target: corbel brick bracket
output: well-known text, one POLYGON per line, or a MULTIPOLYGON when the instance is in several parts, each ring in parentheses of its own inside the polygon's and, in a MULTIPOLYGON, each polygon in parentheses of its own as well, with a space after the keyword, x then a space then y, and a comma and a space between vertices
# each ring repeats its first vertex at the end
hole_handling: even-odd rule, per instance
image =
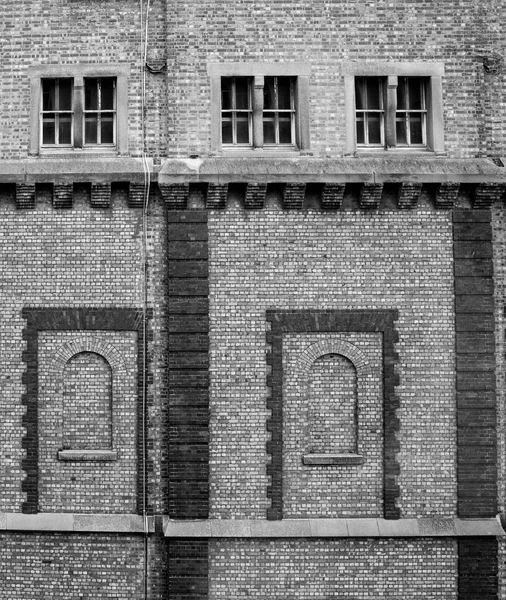
POLYGON ((398 192, 398 207, 401 209, 409 209, 417 207, 419 197, 422 189, 422 183, 401 182, 398 192))
POLYGON ((345 189, 345 183, 325 183, 323 186, 321 198, 321 204, 323 209, 338 209, 341 207, 344 195, 345 189))
MULTIPOLYGON (((144 373, 144 317, 142 309, 116 308, 99 308, 77 307, 47 308, 25 307, 21 313, 26 322, 26 326, 23 331, 23 338, 26 343, 26 351, 22 352, 26 368, 22 380, 26 387, 26 391, 22 397, 22 402, 26 407, 26 413, 22 421, 27 431, 21 444, 26 451, 26 458, 21 463, 26 475, 21 488, 28 496, 22 507, 22 513, 38 513, 38 459, 39 451, 38 428, 38 337, 39 331, 93 330, 116 331, 137 331, 137 390, 138 394, 137 413, 137 510, 142 511, 144 482, 141 468, 144 443, 142 426, 144 419, 143 404, 140 400, 145 392, 149 374, 149 360, 147 360, 147 372, 144 373)), ((153 471, 152 461, 148 459, 147 466, 148 475, 153 471)), ((147 325, 152 317, 152 310, 146 311, 147 325)), ((152 338, 149 325, 146 330, 148 339, 152 338)), ((145 409, 148 411, 150 402, 148 397, 145 409)))
POLYGON ((283 207, 286 209, 302 209, 305 195, 306 185, 305 183, 287 183, 283 190, 283 207))
POLYGON ((359 204, 362 209, 378 209, 380 205, 383 189, 383 184, 364 183, 361 188, 359 198, 359 204))
POLYGON ((494 295, 493 262, 491 215, 490 210, 454 210, 453 216, 456 343, 457 433, 457 509, 460 518, 482 518, 495 516, 497 509, 497 455, 496 404, 494 295))
POLYGON ((165 203, 168 209, 182 210, 186 208, 189 194, 189 183, 175 184, 163 184, 159 183, 158 186, 165 203))
POLYGON ((35 184, 21 184, 17 183, 16 186, 16 207, 19 209, 31 209, 35 208, 35 184))
POLYGON ((383 334, 383 385, 384 473, 383 477, 384 519, 400 519, 400 512, 396 504, 400 494, 400 490, 397 480, 400 470, 396 455, 399 449, 397 434, 401 424, 395 413, 399 405, 399 400, 395 393, 395 388, 399 383, 395 368, 399 358, 394 346, 398 341, 398 334, 395 328, 395 322, 398 318, 398 310, 331 310, 327 311, 309 310, 268 310, 265 317, 271 329, 267 333, 267 364, 270 369, 267 378, 268 395, 267 407, 272 413, 266 425, 272 439, 267 443, 267 453, 272 460, 267 466, 267 473, 272 480, 267 492, 272 504, 267 511, 267 517, 270 521, 283 519, 283 335, 287 333, 344 332, 378 332, 383 334))
POLYGON ((93 208, 109 208, 111 201, 111 184, 107 182, 108 183, 91 183, 91 190, 90 203, 93 208))
POLYGON ((54 209, 59 209, 72 208, 73 202, 73 184, 69 184, 53 183, 53 192, 52 201, 54 209))
POLYGON ((228 192, 228 184, 219 184, 209 183, 208 185, 206 199, 206 208, 211 209, 221 209, 225 208, 228 192))
POLYGON ((267 189, 267 183, 248 183, 246 188, 245 197, 245 209, 259 209, 264 208, 267 189))

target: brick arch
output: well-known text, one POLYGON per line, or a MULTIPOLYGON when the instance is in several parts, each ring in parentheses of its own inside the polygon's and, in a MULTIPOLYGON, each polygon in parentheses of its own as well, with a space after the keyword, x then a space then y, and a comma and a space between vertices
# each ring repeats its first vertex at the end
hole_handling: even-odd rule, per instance
POLYGON ((90 352, 98 355, 104 358, 108 363, 112 372, 113 379, 126 375, 127 371, 123 358, 117 349, 110 343, 100 338, 95 338, 88 339, 82 339, 76 338, 64 344, 56 351, 49 367, 49 371, 52 376, 61 380, 63 377, 63 372, 66 365, 71 358, 84 352, 90 352))
POLYGON ((323 340, 315 343, 306 348, 299 356, 299 362, 301 367, 308 377, 311 366, 316 360, 326 355, 333 354, 341 355, 348 359, 356 369, 357 377, 364 375, 371 374, 371 367, 364 353, 356 346, 344 340, 323 340))

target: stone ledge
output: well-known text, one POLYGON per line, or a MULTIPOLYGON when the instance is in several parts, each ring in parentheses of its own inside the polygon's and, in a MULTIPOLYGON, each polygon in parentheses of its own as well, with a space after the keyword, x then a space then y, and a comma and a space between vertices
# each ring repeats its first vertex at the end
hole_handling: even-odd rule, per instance
POLYGON ((105 462, 116 461, 118 457, 117 451, 107 450, 59 450, 57 454, 58 460, 66 462, 105 462))
POLYGON ((349 453, 321 453, 317 454, 308 454, 304 455, 302 460, 304 465, 359 465, 364 463, 364 458, 362 455, 349 453))
POLYGON ((390 520, 377 518, 359 519, 286 519, 279 521, 257 520, 212 520, 178 521, 164 518, 164 532, 166 537, 177 538, 221 538, 225 537, 246 538, 341 538, 441 537, 500 536, 506 535, 498 519, 427 518, 390 520))
MULTIPOLYGON (((0 530, 7 531, 48 531, 83 532, 126 533, 137 534, 144 532, 144 523, 142 515, 128 514, 88 514, 54 513, 25 514, 19 513, 0 513, 0 530)), ((149 532, 155 532, 155 517, 148 517, 148 526, 149 532)))

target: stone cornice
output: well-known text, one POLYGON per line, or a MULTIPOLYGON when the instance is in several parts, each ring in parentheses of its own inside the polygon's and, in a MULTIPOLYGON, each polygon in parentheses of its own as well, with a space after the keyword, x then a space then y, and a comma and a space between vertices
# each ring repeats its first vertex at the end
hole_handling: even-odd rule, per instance
MULTIPOLYGON (((333 519, 287 519, 279 521, 230 519, 188 520, 173 520, 164 515, 147 516, 148 533, 163 532, 165 537, 176 538, 327 538, 456 537, 496 537, 505 535, 498 518, 476 519, 442 518, 438 517, 430 518, 387 520, 379 518, 333 519)), ((39 513, 35 514, 9 513, 2 512, 0 516, 0 532, 10 531, 88 533, 88 532, 107 533, 140 534, 144 533, 144 518, 138 514, 39 513)))

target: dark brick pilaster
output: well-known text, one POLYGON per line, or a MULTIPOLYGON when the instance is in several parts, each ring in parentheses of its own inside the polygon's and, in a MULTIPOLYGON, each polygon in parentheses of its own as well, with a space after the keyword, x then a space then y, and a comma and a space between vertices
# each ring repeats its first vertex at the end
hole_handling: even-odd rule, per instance
POLYGON ((170 600, 205 600, 208 596, 208 541, 199 539, 179 539, 169 541, 168 562, 168 587, 170 600))
POLYGON ((271 501, 271 506, 267 511, 267 519, 272 520, 283 519, 283 366, 282 343, 283 334, 297 332, 383 332, 383 389, 384 441, 384 480, 383 484, 384 514, 385 519, 398 519, 401 515, 396 503, 401 492, 397 480, 401 469, 396 457, 400 446, 396 436, 401 425, 396 413, 400 400, 394 393, 399 381, 394 369, 399 360, 394 346, 398 341, 398 335, 394 325, 399 315, 396 310, 336 310, 332 311, 302 310, 283 311, 268 310, 265 318, 271 327, 267 334, 267 363, 270 367, 270 372, 267 377, 267 386, 268 390, 267 407, 272 413, 267 422, 267 429, 271 436, 266 449, 271 460, 267 467, 267 473, 271 480, 267 495, 271 501))
POLYGON ((168 355, 169 377, 169 515, 173 518, 207 518, 209 509, 208 473, 209 449, 208 438, 209 416, 208 345, 208 274, 207 211, 176 211, 168 213, 168 276, 169 351, 168 355))
POLYGON ((498 547, 496 538, 488 538, 474 537, 472 538, 463 538, 458 541, 458 600, 498 600, 498 547))
POLYGON ((491 216, 489 210, 456 210, 453 215, 455 293, 456 345, 457 427, 457 460, 458 516, 471 518, 492 517, 497 513, 496 432, 495 335, 491 216))

